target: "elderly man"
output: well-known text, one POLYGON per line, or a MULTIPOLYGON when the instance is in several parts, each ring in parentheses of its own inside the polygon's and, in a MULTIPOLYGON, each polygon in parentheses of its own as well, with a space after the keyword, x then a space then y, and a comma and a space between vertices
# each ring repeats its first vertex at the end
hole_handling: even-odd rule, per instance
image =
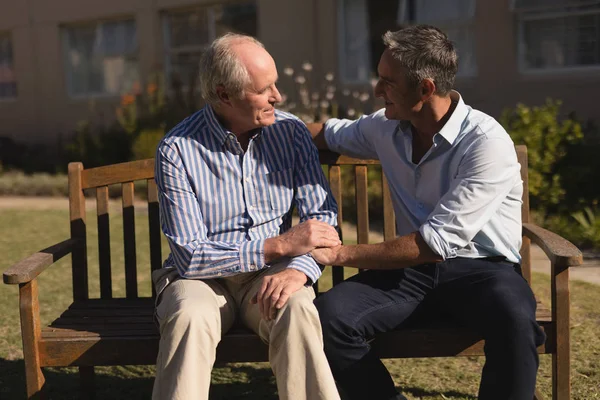
POLYGON ((513 142, 503 128, 491 117, 466 105, 461 97, 452 87, 457 68, 457 52, 444 33, 433 27, 420 25, 384 34, 385 48, 378 66, 379 81, 373 91, 385 101, 385 109, 354 121, 333 119, 327 122, 323 131, 319 125, 311 127, 318 145, 353 156, 379 159, 389 181, 396 215, 399 238, 377 244, 315 249, 312 253, 318 262, 370 269, 338 285, 316 300, 324 330, 325 348, 335 378, 351 399, 402 399, 383 364, 371 350, 368 339, 378 333, 394 329, 426 304, 481 333, 485 340, 486 359, 479 391, 479 399, 532 399, 534 393, 538 360, 536 348, 545 338, 535 319, 536 302, 529 286, 520 274, 521 216, 522 183, 513 142))
POLYGON ((340 245, 335 227, 337 206, 330 192, 320 166, 317 151, 305 126, 297 118, 274 109, 281 97, 276 86, 277 74, 275 63, 261 43, 251 37, 229 34, 216 40, 203 56, 200 65, 201 90, 207 105, 175 127, 158 145, 156 160, 156 178, 159 194, 162 228, 172 251, 163 267, 153 275, 158 295, 156 315, 161 335, 153 399, 208 399, 211 372, 220 338, 237 320, 257 333, 269 346, 269 359, 277 381, 280 399, 339 399, 338 393, 323 350, 322 334, 311 285, 320 277, 321 269, 308 253, 315 248, 340 245), (297 205, 301 223, 291 228, 291 211, 297 205))

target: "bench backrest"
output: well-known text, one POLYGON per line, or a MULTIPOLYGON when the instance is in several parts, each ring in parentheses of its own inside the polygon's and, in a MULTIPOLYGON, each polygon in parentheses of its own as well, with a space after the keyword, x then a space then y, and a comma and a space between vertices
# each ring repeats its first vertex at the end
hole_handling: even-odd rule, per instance
MULTIPOLYGON (((154 159, 149 159, 87 169, 80 163, 69 163, 70 224, 72 237, 84 240, 87 244, 74 251, 72 259, 73 295, 75 300, 87 299, 90 295, 88 288, 88 270, 86 204, 84 192, 88 193, 95 191, 98 245, 99 285, 99 297, 107 299, 113 297, 113 285, 122 282, 113 282, 112 276, 116 275, 111 254, 111 233, 109 221, 109 185, 120 185, 122 203, 125 297, 131 299, 148 296, 149 289, 142 290, 142 296, 138 287, 138 281, 151 286, 150 271, 161 268, 164 256, 161 246, 162 236, 160 228, 157 190, 154 178, 154 159), (148 212, 147 221, 149 236, 149 266, 138 268, 136 256, 136 219, 134 197, 134 185, 135 181, 145 181, 148 212)), ((328 168, 329 181, 333 194, 339 205, 338 223, 341 227, 343 222, 342 169, 344 165, 353 170, 356 207, 356 243, 369 243, 369 220, 368 169, 380 164, 375 160, 361 160, 323 151, 320 154, 320 162, 328 168)), ((395 237, 395 218, 388 185, 385 177, 382 173, 382 194, 383 236, 386 241, 395 237)), ((527 173, 527 152, 525 146, 516 146, 524 187, 522 214, 523 222, 529 222, 529 203, 527 173)), ((525 278, 530 281, 530 241, 524 238, 521 253, 523 257, 522 267, 525 278)), ((332 268, 332 281, 335 285, 344 279, 344 268, 336 266, 332 268)))

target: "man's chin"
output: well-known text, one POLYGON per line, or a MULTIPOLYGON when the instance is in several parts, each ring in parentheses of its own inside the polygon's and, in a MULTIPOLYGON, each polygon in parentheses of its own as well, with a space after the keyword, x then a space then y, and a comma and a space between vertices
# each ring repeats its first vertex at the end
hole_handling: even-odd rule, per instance
POLYGON ((263 127, 269 126, 275 123, 276 119, 274 114, 270 114, 272 115, 262 117, 258 120, 258 124, 263 127))

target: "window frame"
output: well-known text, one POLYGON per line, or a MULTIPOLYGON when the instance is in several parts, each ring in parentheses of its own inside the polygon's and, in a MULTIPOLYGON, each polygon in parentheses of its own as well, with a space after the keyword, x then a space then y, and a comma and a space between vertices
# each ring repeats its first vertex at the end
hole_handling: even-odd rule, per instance
MULTIPOLYGON (((259 18, 258 12, 259 8, 258 0, 236 0, 238 1, 223 2, 204 4, 196 4, 192 6, 165 9, 160 12, 160 22, 162 31, 164 72, 167 92, 173 91, 172 78, 173 65, 171 56, 174 54, 189 53, 201 53, 209 48, 211 44, 217 37, 217 25, 216 8, 220 6, 229 5, 247 5, 251 4, 255 6, 257 23, 259 18), (208 41, 204 44, 188 45, 172 47, 171 44, 170 22, 169 17, 173 15, 185 14, 187 12, 194 12, 197 10, 206 10, 208 29, 208 41)), ((189 88, 187 83, 183 82, 181 88, 184 92, 188 92, 189 88)), ((199 91, 199 86, 193 90, 199 91)))
POLYGON ((110 17, 98 19, 61 24, 60 27, 60 40, 62 48, 62 59, 65 82, 65 86, 68 97, 75 100, 88 99, 118 98, 127 93, 94 92, 78 93, 73 93, 70 72, 70 68, 68 60, 68 53, 70 49, 67 34, 67 30, 72 29, 83 28, 93 26, 98 29, 100 25, 111 23, 133 21, 136 36, 135 51, 123 55, 127 58, 133 57, 137 64, 137 72, 141 80, 140 48, 139 39, 137 38, 138 28, 138 22, 135 15, 126 15, 117 17, 110 17))
MULTIPOLYGON (((537 76, 569 74, 584 72, 595 72, 600 71, 600 55, 597 64, 589 65, 572 65, 560 67, 552 67, 544 68, 528 67, 526 59, 527 55, 527 46, 525 38, 525 24, 529 21, 551 20, 559 18, 564 18, 576 16, 598 15, 600 20, 600 1, 595 1, 583 2, 579 4, 572 2, 574 4, 558 5, 552 5, 544 7, 516 8, 516 1, 514 0, 510 9, 516 13, 517 33, 517 60, 518 70, 522 75, 537 76), (593 5, 598 5, 598 8, 586 10, 570 11, 564 9, 571 6, 575 7, 580 5, 586 6, 593 5)), ((598 45, 600 46, 600 21, 598 25, 599 35, 598 45)))
MULTIPOLYGON (((338 66, 338 73, 342 84, 349 85, 357 85, 368 84, 373 77, 364 80, 347 78, 345 66, 346 55, 344 38, 344 34, 346 25, 345 17, 345 0, 338 0, 337 13, 338 66)), ((420 22, 414 19, 408 11, 408 7, 414 9, 414 2, 420 0, 404 0, 403 5, 404 9, 403 14, 407 13, 406 17, 407 24, 413 25, 421 23, 425 23, 436 26, 445 32, 446 29, 459 28, 469 28, 473 33, 475 28, 475 14, 477 7, 477 2, 473 0, 473 8, 472 17, 453 20, 447 20, 420 22)), ((479 70, 477 61, 476 42, 476 35, 473 35, 473 50, 475 53, 475 64, 473 69, 466 73, 457 72, 456 79, 472 79, 478 76, 479 70)), ((377 77, 377 72, 375 68, 375 77, 377 77)))

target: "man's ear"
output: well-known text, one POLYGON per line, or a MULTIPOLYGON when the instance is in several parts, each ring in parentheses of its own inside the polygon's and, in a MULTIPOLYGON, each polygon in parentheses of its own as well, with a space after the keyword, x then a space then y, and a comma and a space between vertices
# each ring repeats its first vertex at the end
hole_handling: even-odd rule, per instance
POLYGON ((227 105, 231 105, 231 101, 229 93, 228 93, 223 85, 217 85, 216 91, 219 99, 223 104, 227 105))
POLYGON ((420 92, 419 94, 421 98, 421 101, 425 102, 426 101, 435 93, 436 89, 436 87, 434 81, 428 78, 425 78, 421 83, 419 88, 420 92))

